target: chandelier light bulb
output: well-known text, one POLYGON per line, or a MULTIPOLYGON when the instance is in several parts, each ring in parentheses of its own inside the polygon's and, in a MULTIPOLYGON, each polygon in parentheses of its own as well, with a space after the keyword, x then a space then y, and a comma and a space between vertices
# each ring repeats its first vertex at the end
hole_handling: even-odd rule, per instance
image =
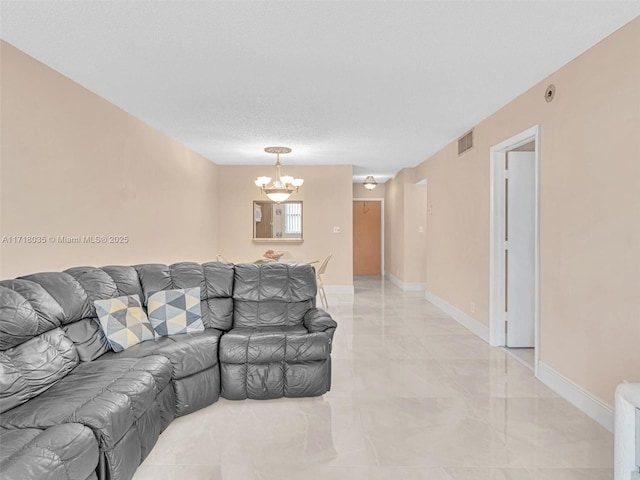
POLYGON ((289 198, 290 194, 291 193, 280 191, 282 192, 277 192, 267 193, 267 197, 271 200, 277 203, 280 203, 287 200, 289 198))

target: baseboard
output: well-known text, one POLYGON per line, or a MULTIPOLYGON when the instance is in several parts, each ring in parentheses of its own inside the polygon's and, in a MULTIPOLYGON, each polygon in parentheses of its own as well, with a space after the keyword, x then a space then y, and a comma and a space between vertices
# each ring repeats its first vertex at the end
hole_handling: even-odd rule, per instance
MULTIPOLYGON (((543 383, 584 413, 613 434, 615 420, 614 409, 594 396, 582 387, 567 378, 543 362, 538 361, 537 378, 543 383)), ((482 339, 489 343, 489 328, 431 292, 425 291, 425 298, 482 339)))
POLYGON ((404 291, 424 291, 426 287, 426 284, 422 282, 418 282, 412 283, 408 282, 404 282, 396 277, 388 271, 385 271, 384 276, 388 279, 394 284, 404 291))
POLYGON ((425 299, 433 304, 449 315, 458 322, 472 332, 488 343, 489 341, 489 328, 480 322, 434 294, 428 291, 425 291, 425 299))
POLYGON ((538 362, 537 378, 550 388, 609 431, 613 433, 614 429, 614 409, 606 404, 579 385, 575 383, 541 361, 538 362))

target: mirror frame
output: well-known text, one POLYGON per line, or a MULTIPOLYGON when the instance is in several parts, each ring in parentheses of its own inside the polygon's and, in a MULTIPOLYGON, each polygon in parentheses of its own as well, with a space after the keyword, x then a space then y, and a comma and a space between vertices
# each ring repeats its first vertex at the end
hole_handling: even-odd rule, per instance
POLYGON ((265 199, 261 199, 252 201, 252 241, 258 243, 302 243, 304 240, 304 204, 302 200, 295 200, 280 202, 280 204, 293 203, 299 203, 301 206, 301 232, 299 238, 280 238, 276 237, 268 238, 257 238, 256 235, 255 206, 257 203, 262 204, 276 204, 277 202, 265 199))

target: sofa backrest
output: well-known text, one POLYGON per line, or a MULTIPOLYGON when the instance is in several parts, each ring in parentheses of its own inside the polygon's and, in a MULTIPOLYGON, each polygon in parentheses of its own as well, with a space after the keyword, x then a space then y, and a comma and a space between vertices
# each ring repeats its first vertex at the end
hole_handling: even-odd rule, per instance
POLYGON ((160 290, 180 288, 200 287, 203 323, 206 327, 228 330, 232 327, 233 305, 232 295, 234 276, 234 266, 215 262, 201 264, 185 262, 168 266, 155 264, 131 266, 77 267, 61 272, 38 273, 11 280, 0 281, 0 412, 10 409, 41 393, 69 373, 81 361, 90 361, 111 350, 98 322, 93 302, 97 300, 137 294, 145 307, 148 296, 160 290))
POLYGON ((85 298, 82 302, 78 300, 74 321, 63 328, 76 345, 81 361, 90 361, 111 350, 98 321, 93 302, 99 299, 105 299, 128 295, 138 295, 145 309, 148 296, 161 290, 200 287, 201 297, 201 311, 205 327, 230 330, 232 322, 232 298, 233 266, 214 262, 201 265, 190 262, 181 262, 169 266, 161 264, 145 264, 133 266, 77 267, 64 271, 76 281, 83 293, 77 294, 78 299, 85 298))
MULTIPOLYGON (((111 350, 110 346, 101 328, 93 302, 125 295, 138 295, 142 298, 142 290, 136 270, 129 266, 109 266, 98 268, 85 266, 68 269, 64 273, 72 277, 79 286, 79 290, 75 295, 78 300, 73 321, 68 323, 63 329, 76 346, 81 361, 91 361, 111 350)), ((62 300, 67 301, 72 292, 66 291, 62 296, 62 300)), ((45 288, 54 288, 53 284, 45 288)))
POLYGON ((183 262, 172 265, 148 264, 134 266, 75 267, 62 272, 40 273, 24 276, 19 279, 0 282, 8 290, 15 293, 5 292, 0 304, 2 315, 0 319, 0 350, 24 341, 53 328, 60 327, 75 345, 81 362, 94 360, 111 349, 102 331, 95 312, 94 301, 126 295, 139 295, 144 307, 148 296, 158 291, 179 288, 200 287, 203 322, 206 327, 227 330, 231 329, 233 310, 232 303, 233 265, 214 262, 202 264, 183 262), (37 313, 38 324, 32 317, 19 320, 22 326, 18 329, 4 319, 13 316, 11 305, 21 302, 23 297, 32 303, 37 313), (11 329, 3 334, 4 327, 11 329))
POLYGON ((235 265, 235 277, 233 293, 234 303, 234 327, 286 326, 302 325, 304 314, 315 305, 316 290, 317 291, 314 268, 307 264, 294 264, 269 263, 265 264, 241 264, 235 265))
POLYGON ((201 264, 189 262, 182 262, 171 265, 149 264, 135 266, 141 283, 142 291, 141 300, 146 308, 146 300, 151 294, 164 290, 200 287, 202 319, 205 327, 226 331, 232 328, 233 304, 232 295, 233 291, 234 265, 215 262, 201 264))
MULTIPOLYGON (((74 344, 80 361, 90 361, 105 353, 111 349, 97 319, 93 300, 111 298, 124 295, 143 294, 135 268, 125 266, 111 266, 102 268, 90 267, 75 267, 62 272, 36 273, 13 280, 2 282, 7 286, 26 296, 40 316, 50 324, 52 319, 57 319, 57 324, 74 344)), ((2 316, 0 323, 4 324, 6 319, 2 316)), ((3 308, 6 303, 2 301, 3 308)))
MULTIPOLYGON (((77 351, 73 343, 64 333, 61 327, 69 318, 65 309, 68 305, 62 306, 42 285, 28 279, 0 281, 0 413, 19 405, 45 391, 75 368, 79 360, 77 351)), ((51 278, 57 274, 44 274, 51 278)))

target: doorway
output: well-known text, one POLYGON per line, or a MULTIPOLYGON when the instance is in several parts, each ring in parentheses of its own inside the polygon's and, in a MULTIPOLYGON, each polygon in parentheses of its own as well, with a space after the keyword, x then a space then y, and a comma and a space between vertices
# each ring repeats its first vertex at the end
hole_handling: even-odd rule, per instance
POLYGON ((539 263, 539 168, 540 127, 535 126, 494 146, 490 149, 491 180, 490 233, 490 345, 506 347, 511 354, 537 372, 539 353, 539 296, 538 285, 539 263))
POLYGON ((383 231, 383 201, 380 199, 364 199, 362 200, 354 199, 353 204, 353 275, 382 275, 383 259, 382 233, 383 231))

